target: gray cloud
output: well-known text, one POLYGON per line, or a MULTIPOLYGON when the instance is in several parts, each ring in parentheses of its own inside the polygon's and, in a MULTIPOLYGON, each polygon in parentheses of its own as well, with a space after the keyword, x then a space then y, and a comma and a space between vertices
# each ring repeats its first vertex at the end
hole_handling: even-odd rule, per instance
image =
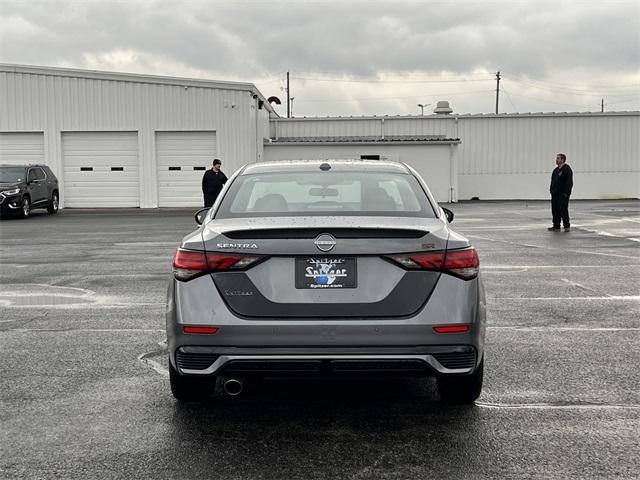
MULTIPOLYGON (((549 110, 590 108, 601 94, 616 100, 629 100, 629 106, 640 103, 637 93, 640 65, 639 8, 638 2, 469 2, 457 1, 417 2, 248 1, 232 2, 165 1, 0 1, 0 62, 69 66, 252 81, 279 76, 288 69, 296 76, 297 108, 306 114, 414 113, 416 99, 452 92, 451 100, 472 111, 491 111, 490 90, 496 87, 489 73, 501 68, 505 73, 504 89, 513 96, 505 97, 505 109, 549 110), (443 74, 474 80, 488 78, 485 82, 450 83, 330 83, 299 79, 324 77, 349 79, 386 77, 418 79, 443 74)), ((278 83, 265 84, 266 94, 278 89, 278 83)))

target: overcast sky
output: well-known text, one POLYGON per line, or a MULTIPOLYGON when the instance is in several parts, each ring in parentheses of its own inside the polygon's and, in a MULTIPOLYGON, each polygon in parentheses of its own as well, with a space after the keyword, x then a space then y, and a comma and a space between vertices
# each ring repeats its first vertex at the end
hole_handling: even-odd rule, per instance
MULTIPOLYGON (((294 116, 359 115, 420 115, 419 103, 432 104, 447 99, 456 113, 492 113, 495 108, 496 71, 501 70, 500 112, 599 111, 602 97, 607 110, 640 110, 640 1, 444 1, 282 1, 228 1, 0 0, 0 62, 253 82, 265 96, 278 95, 283 101, 277 112, 286 116, 285 71, 290 70, 294 116)), ((425 107, 425 114, 431 113, 434 105, 425 107)))

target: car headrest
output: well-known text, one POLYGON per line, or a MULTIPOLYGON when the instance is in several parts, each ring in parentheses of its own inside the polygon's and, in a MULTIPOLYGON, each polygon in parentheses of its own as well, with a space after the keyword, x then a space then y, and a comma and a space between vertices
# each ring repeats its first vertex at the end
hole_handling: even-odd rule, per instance
POLYGON ((256 201, 255 210, 261 212, 283 212, 288 211, 288 204, 285 199, 281 194, 267 194, 256 201))
POLYGON ((362 211, 392 211, 396 210, 396 204, 392 197, 388 194, 384 188, 380 187, 372 187, 363 191, 362 196, 362 211))

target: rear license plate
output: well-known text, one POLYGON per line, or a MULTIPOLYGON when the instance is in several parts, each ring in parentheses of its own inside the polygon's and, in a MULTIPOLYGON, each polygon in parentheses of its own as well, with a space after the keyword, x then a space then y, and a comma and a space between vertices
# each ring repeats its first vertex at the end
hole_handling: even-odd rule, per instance
POLYGON ((357 281, 356 258, 336 257, 322 257, 318 257, 296 258, 295 265, 295 289, 350 288, 357 288, 357 281))

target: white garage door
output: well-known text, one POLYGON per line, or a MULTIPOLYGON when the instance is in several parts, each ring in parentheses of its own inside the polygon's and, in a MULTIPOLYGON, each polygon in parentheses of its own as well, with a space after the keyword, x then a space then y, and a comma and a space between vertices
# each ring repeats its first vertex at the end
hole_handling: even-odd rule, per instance
POLYGON ((42 132, 0 132, 0 164, 44 164, 44 136, 42 132))
POLYGON ((192 132, 156 132, 156 150, 158 174, 158 206, 164 207, 203 206, 203 198, 201 186, 202 178, 206 169, 211 168, 212 161, 216 156, 216 132, 190 131, 192 132))
POLYGON ((137 132, 70 132, 62 134, 62 142, 64 173, 64 203, 66 207, 139 207, 139 184, 138 141, 137 132))

